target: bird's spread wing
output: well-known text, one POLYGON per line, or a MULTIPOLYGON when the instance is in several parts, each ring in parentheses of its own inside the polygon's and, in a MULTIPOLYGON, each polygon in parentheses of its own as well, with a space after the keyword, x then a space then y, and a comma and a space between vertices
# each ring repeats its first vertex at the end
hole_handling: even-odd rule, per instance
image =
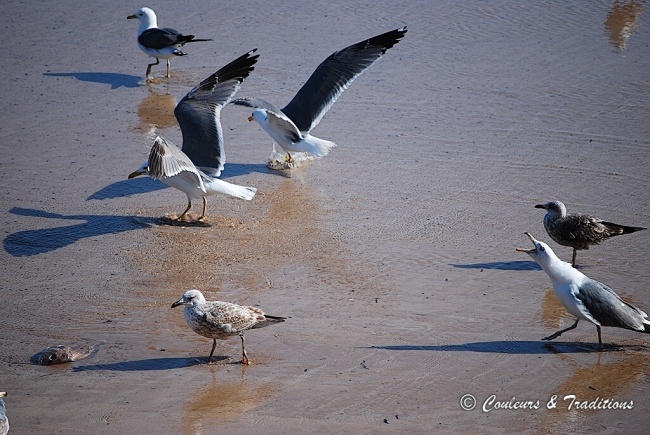
POLYGON ((158 50, 172 46, 180 43, 184 43, 183 36, 173 29, 151 28, 146 30, 138 36, 138 42, 145 47, 158 50))
POLYGON ((275 113, 280 113, 280 110, 278 109, 270 103, 260 98, 244 97, 234 99, 229 103, 233 104, 252 108, 265 109, 268 111, 271 111, 275 113))
POLYGON ((225 164, 225 159, 223 135, 220 119, 220 112, 223 106, 227 104, 239 88, 241 83, 252 71, 259 55, 253 55, 256 49, 239 57, 210 76, 190 91, 177 105, 174 112, 182 131, 183 139, 182 149, 195 165, 211 176, 219 176, 225 164))
POLYGON ((295 124, 301 132, 307 133, 317 125, 325 114, 351 82, 379 59, 390 48, 399 42, 408 30, 404 27, 371 38, 335 52, 322 62, 292 100, 282 110, 295 124))
POLYGON ((292 121, 282 113, 278 113, 269 111, 266 111, 269 126, 275 131, 282 135, 289 141, 294 143, 299 141, 301 139, 300 132, 292 121))
POLYGON ((148 172, 151 177, 155 179, 159 179, 178 175, 182 172, 188 172, 195 175, 197 184, 204 193, 206 191, 202 180, 202 176, 190 159, 185 153, 172 143, 159 136, 155 139, 149 154, 148 165, 148 172))
POLYGON ((592 317, 602 326, 610 326, 621 327, 634 330, 644 330, 643 319, 648 317, 646 313, 634 306, 624 301, 610 288, 606 285, 592 279, 581 284, 576 294, 577 299, 581 301, 588 310, 592 317))

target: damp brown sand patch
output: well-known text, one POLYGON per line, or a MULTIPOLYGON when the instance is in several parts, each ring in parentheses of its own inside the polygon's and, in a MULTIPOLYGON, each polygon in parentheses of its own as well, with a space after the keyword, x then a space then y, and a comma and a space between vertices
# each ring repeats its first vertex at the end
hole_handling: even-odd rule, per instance
POLYGON ((160 226, 151 228, 154 235, 154 248, 144 251, 134 250, 130 252, 136 266, 143 274, 138 284, 145 288, 144 292, 151 292, 151 287, 162 286, 176 294, 179 289, 193 287, 215 291, 230 288, 243 295, 274 286, 271 276, 284 268, 302 267, 320 274, 323 281, 341 281, 348 285, 352 282, 361 283, 373 277, 372 268, 365 268, 367 276, 359 273, 359 267, 351 268, 350 253, 336 237, 326 229, 325 219, 312 188, 294 179, 279 179, 277 187, 270 192, 258 193, 254 201, 238 209, 243 213, 257 218, 224 216, 218 216, 218 210, 208 217, 207 227, 160 226))

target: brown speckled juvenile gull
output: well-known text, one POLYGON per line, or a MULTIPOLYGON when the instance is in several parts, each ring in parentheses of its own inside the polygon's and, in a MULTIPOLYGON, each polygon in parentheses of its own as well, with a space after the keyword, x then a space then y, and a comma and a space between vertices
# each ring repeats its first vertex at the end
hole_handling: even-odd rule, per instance
POLYGON ((287 160, 291 160, 290 152, 304 152, 314 157, 323 157, 337 144, 312 136, 309 132, 316 127, 326 113, 352 81, 382 57, 386 51, 399 42, 406 34, 408 28, 402 27, 365 40, 335 52, 323 61, 289 103, 281 111, 262 99, 250 98, 237 98, 231 103, 254 108, 249 121, 255 120, 287 153, 287 160))
POLYGON ((180 126, 183 138, 182 149, 162 137, 157 137, 150 151, 149 159, 127 177, 132 178, 146 174, 184 192, 189 200, 185 211, 175 220, 181 221, 192 206, 192 199, 203 199, 203 210, 199 220, 203 220, 206 215, 207 202, 206 196, 220 193, 251 201, 256 192, 255 188, 233 184, 218 178, 225 165, 225 157, 223 133, 220 118, 221 109, 226 105, 239 89, 240 85, 253 69, 259 55, 253 55, 254 49, 231 62, 208 77, 185 95, 175 108, 174 113, 180 126))
POLYGON ((0 392, 0 435, 6 435, 9 430, 9 421, 6 415, 6 409, 5 404, 2 398, 7 396, 7 392, 0 392))
POLYGON ((547 210, 544 220, 544 226, 549 236, 556 242, 561 245, 573 247, 572 266, 575 267, 576 257, 577 250, 584 250, 589 249, 589 246, 599 244, 603 241, 611 237, 646 229, 647 228, 626 226, 609 222, 584 214, 567 214, 565 205, 559 201, 551 201, 541 204, 534 205, 537 208, 542 208, 547 210))
POLYGON ((270 324, 284 322, 285 318, 266 315, 262 310, 249 306, 241 306, 233 303, 218 301, 207 301, 199 290, 193 289, 184 293, 182 298, 172 304, 172 308, 181 305, 185 305, 184 314, 186 322, 193 331, 202 336, 213 339, 213 345, 207 362, 210 364, 216 345, 216 339, 224 340, 234 335, 240 335, 242 344, 242 364, 248 365, 250 363, 246 353, 244 331, 264 327, 270 324))
POLYGON ((548 245, 535 239, 530 233, 525 233, 533 243, 534 248, 530 249, 517 248, 517 251, 523 252, 529 255, 538 263, 551 279, 556 295, 569 313, 576 317, 575 323, 571 326, 542 339, 545 340, 553 340, 564 333, 577 327, 579 321, 583 319, 596 325, 598 335, 599 347, 602 347, 601 332, 601 326, 618 327, 639 332, 650 333, 650 322, 646 313, 640 309, 624 301, 608 286, 590 278, 557 257, 548 245))

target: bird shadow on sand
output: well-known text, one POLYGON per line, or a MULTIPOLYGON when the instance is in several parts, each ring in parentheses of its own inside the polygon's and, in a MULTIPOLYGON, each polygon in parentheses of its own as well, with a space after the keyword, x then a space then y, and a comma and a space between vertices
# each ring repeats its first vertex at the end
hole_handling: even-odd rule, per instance
POLYGON ((142 193, 146 193, 153 192, 165 189, 169 187, 165 184, 149 177, 140 177, 133 179, 126 179, 118 181, 107 186, 90 195, 86 200, 100 200, 120 198, 142 193))
POLYGON ((543 269, 534 261, 507 261, 505 262, 498 262, 463 264, 449 264, 454 267, 464 269, 485 269, 498 270, 521 271, 538 271, 543 269))
POLYGON ((64 215, 38 210, 13 207, 9 212, 15 215, 40 218, 85 221, 81 223, 66 226, 20 231, 10 234, 3 240, 3 246, 6 252, 17 257, 38 255, 56 250, 72 244, 82 239, 86 238, 135 230, 156 224, 156 218, 135 218, 131 216, 87 215, 64 215))
POLYGON ((402 345, 370 346, 371 349, 377 349, 397 351, 434 351, 457 352, 497 353, 522 355, 572 353, 587 353, 610 352, 633 351, 650 351, 647 346, 637 345, 626 345, 604 344, 600 350, 596 343, 564 342, 555 342, 551 343, 542 341, 490 341, 486 342, 479 342, 459 344, 433 345, 402 345))
POLYGON ((134 88, 141 86, 142 77, 117 73, 95 72, 83 72, 61 73, 55 73, 47 72, 42 75, 54 77, 73 77, 81 81, 103 84, 107 84, 111 86, 111 89, 116 89, 121 87, 134 88))
POLYGON ((75 372, 96 371, 157 371, 177 369, 199 365, 206 365, 206 358, 178 358, 172 357, 170 358, 154 358, 120 362, 103 364, 95 364, 76 366, 71 369, 75 372))
MULTIPOLYGON (((143 176, 132 179, 124 179, 113 183, 100 189, 89 196, 86 200, 101 200, 112 199, 131 196, 137 194, 153 192, 165 189, 170 187, 160 181, 151 178, 147 176, 143 176)), ((226 181, 237 184, 241 183, 234 180, 229 180, 229 178, 253 173, 267 173, 276 172, 270 170, 263 164, 246 164, 228 163, 224 169, 220 178, 226 181)))
POLYGON ((220 178, 228 182, 228 178, 238 176, 250 174, 255 173, 261 173, 270 174, 279 172, 269 169, 265 163, 251 164, 227 163, 224 167, 224 169, 220 178))

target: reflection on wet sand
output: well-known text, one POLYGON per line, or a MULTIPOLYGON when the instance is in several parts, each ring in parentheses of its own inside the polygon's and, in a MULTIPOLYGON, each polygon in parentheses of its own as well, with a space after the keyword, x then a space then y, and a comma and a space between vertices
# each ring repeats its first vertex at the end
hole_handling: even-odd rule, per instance
POLYGON ((132 129, 141 133, 147 133, 153 128, 169 128, 177 125, 174 114, 174 110, 177 102, 175 97, 169 94, 169 86, 167 86, 164 93, 158 92, 151 86, 147 86, 149 93, 147 97, 143 98, 138 107, 137 111, 139 119, 139 124, 132 129))
MULTIPOLYGON (((575 320, 566 310, 557 297, 553 288, 551 287, 545 294, 542 300, 541 309, 541 316, 542 324, 547 327, 553 329, 560 328, 563 319, 569 319, 573 322, 575 320)), ((546 334, 546 332, 539 332, 542 334, 546 334)))
POLYGON ((211 367, 212 379, 209 386, 189 397, 183 409, 181 426, 183 434, 212 433, 218 432, 218 423, 236 418, 250 410, 261 405, 264 401, 272 396, 273 391, 277 391, 276 387, 269 383, 253 387, 247 385, 245 377, 246 368, 242 367, 242 375, 240 380, 217 381, 217 373, 218 367, 211 367))
MULTIPOLYGON (((639 352, 632 351, 601 353, 594 354, 596 363, 581 367, 572 357, 566 354, 557 354, 558 358, 563 359, 563 364, 575 367, 574 373, 562 382, 551 394, 557 396, 557 408, 547 410, 539 433, 580 433, 584 431, 583 427, 590 427, 584 422, 596 413, 603 412, 617 413, 618 418, 624 418, 630 410, 612 409, 577 409, 577 402, 594 402, 594 407, 601 403, 601 407, 607 398, 610 402, 629 403, 636 387, 650 369, 650 361, 647 347, 639 345, 639 352), (605 358, 615 360, 607 363, 600 362, 605 358), (566 396, 574 396, 576 402, 572 403, 571 397, 564 400, 566 396)), ((633 402, 635 408, 641 405, 633 402)))
POLYGON ((644 9, 642 2, 633 0, 626 3, 615 1, 610 11, 604 24, 611 43, 618 49, 622 50, 626 48, 629 39, 637 26, 640 17, 644 9))

